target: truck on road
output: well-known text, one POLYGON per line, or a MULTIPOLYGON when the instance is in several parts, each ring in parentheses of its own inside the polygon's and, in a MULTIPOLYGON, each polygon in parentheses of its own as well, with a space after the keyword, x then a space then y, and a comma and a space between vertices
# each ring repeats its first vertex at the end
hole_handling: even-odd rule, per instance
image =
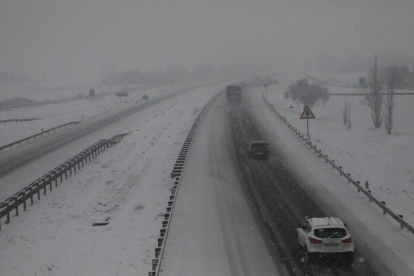
POLYGON ((228 85, 226 91, 227 99, 229 103, 232 102, 240 102, 242 97, 241 91, 241 87, 237 85, 228 85))

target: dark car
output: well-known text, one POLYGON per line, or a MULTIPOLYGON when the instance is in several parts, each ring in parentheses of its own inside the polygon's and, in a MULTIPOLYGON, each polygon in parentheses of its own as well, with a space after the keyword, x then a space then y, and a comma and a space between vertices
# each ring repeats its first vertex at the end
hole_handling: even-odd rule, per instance
POLYGON ((251 141, 250 143, 246 145, 247 149, 247 153, 249 158, 253 157, 264 158, 268 158, 270 154, 269 148, 269 144, 267 142, 263 141, 251 141))

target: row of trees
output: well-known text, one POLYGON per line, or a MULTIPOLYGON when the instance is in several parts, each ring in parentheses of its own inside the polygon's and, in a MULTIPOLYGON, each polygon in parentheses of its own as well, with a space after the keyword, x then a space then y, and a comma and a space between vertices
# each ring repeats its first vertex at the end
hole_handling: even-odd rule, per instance
POLYGON ((383 121, 386 130, 388 134, 391 134, 394 123, 394 116, 395 102, 394 98, 396 85, 401 81, 399 74, 401 68, 398 64, 386 70, 387 74, 381 78, 379 73, 378 66, 377 57, 375 54, 373 63, 370 66, 368 77, 368 92, 363 95, 362 103, 371 109, 371 115, 375 128, 381 128, 383 121), (384 86, 382 81, 385 81, 385 89, 386 93, 384 93, 384 86), (383 106, 386 109, 383 111, 383 106))
POLYGON ((302 79, 294 83, 291 84, 284 94, 284 98, 286 99, 290 98, 298 104, 301 103, 306 106, 312 107, 320 102, 324 105, 329 100, 330 96, 329 90, 321 84, 317 83, 311 83, 306 79, 302 79))
MULTIPOLYGON (((407 72, 409 72, 405 66, 400 66, 396 65, 391 67, 387 67, 380 74, 376 54, 374 60, 370 67, 368 75, 368 91, 364 91, 361 102, 370 108, 372 120, 375 128, 380 128, 383 123, 388 134, 392 134, 392 129, 394 125, 394 119, 395 101, 394 97, 396 88, 405 78, 407 72)), ((291 98, 295 102, 311 107, 320 102, 324 105, 329 100, 330 96, 329 89, 318 83, 311 83, 306 79, 303 79, 291 84, 284 94, 285 99, 291 98)), ((343 122, 349 129, 351 126, 350 112, 351 106, 347 100, 343 112, 343 122)))
POLYGON ((382 82, 388 84, 393 78, 394 87, 398 89, 413 89, 414 87, 414 68, 412 71, 408 66, 404 65, 391 65, 385 67, 381 69, 380 76, 380 78, 382 82))

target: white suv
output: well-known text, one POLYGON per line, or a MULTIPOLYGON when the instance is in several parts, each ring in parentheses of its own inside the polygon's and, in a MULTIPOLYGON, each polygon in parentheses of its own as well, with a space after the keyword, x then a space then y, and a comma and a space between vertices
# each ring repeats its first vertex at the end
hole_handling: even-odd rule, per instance
POLYGON ((332 256, 337 255, 344 257, 347 263, 353 263, 354 255, 354 246, 352 238, 349 232, 347 231, 346 226, 339 218, 327 217, 325 218, 313 218, 307 219, 297 228, 298 240, 300 248, 304 248, 306 252, 305 259, 307 263, 313 260, 317 257, 321 257, 323 255, 328 255, 332 256))

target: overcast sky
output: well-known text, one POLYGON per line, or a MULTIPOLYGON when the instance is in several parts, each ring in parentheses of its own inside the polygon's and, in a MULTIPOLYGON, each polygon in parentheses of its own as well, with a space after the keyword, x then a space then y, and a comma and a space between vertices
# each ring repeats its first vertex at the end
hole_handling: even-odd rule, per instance
POLYGON ((121 71, 135 68, 145 71, 157 67, 184 66, 191 69, 200 64, 214 64, 217 68, 228 66, 253 66, 269 70, 297 69, 311 66, 319 53, 329 53, 340 56, 355 52, 368 56, 377 50, 396 50, 411 53, 414 49, 414 0, 175 0, 0 0, 0 70, 25 73, 32 79, 69 84, 98 84, 106 73, 111 70, 121 71))

